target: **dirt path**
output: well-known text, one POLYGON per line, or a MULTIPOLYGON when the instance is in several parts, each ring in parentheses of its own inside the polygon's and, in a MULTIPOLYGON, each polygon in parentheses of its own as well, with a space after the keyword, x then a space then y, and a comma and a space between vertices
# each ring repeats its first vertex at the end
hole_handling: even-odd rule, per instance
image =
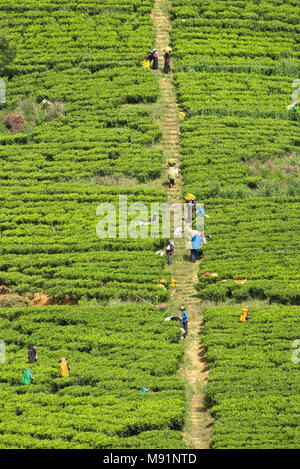
MULTIPOLYGON (((179 307, 184 305, 189 315, 189 333, 185 341, 185 357, 184 364, 181 370, 181 374, 186 383, 187 396, 189 407, 184 433, 184 439, 189 448, 196 449, 205 449, 209 447, 212 419, 203 404, 207 377, 207 371, 199 336, 202 321, 201 302, 196 296, 196 291, 194 286, 197 281, 197 274, 199 266, 199 262, 193 263, 189 262, 189 251, 185 249, 185 239, 178 239, 174 242, 176 247, 171 268, 173 276, 178 282, 176 289, 172 293, 170 304, 170 311, 176 316, 180 315, 179 307)), ((159 79, 161 94, 161 121, 163 133, 163 147, 166 158, 175 158, 180 165, 179 142, 179 136, 178 107, 172 74, 166 75, 162 74, 164 49, 169 45, 169 35, 172 27, 169 20, 168 3, 164 0, 156 0, 152 16, 156 33, 156 47, 159 53, 159 79)), ((174 188, 168 190, 168 204, 182 201, 183 182, 179 174, 174 188)))

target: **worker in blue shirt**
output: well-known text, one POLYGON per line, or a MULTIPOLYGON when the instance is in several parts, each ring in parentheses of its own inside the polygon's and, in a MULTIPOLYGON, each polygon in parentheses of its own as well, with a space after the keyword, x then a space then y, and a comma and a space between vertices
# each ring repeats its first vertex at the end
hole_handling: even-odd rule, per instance
POLYGON ((191 262, 195 262, 198 258, 198 254, 201 247, 203 243, 202 242, 201 237, 201 233, 195 230, 193 230, 192 233, 191 244, 192 242, 192 248, 190 254, 190 260, 191 262))
POLYGON ((287 107, 288 110, 292 110, 297 111, 297 108, 298 102, 294 102, 287 107))
POLYGON ((183 305, 180 309, 182 313, 182 319, 183 325, 185 332, 184 339, 188 334, 188 321, 189 319, 186 311, 184 306, 183 305))

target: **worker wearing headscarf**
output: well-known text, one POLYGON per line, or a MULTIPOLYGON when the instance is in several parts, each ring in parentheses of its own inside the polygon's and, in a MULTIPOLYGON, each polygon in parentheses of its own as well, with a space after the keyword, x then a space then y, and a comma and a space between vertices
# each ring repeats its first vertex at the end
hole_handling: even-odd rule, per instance
POLYGON ((173 241, 170 239, 166 248, 166 251, 168 259, 168 263, 169 265, 172 264, 172 256, 175 249, 175 245, 173 241))
POLYGON ((29 368, 26 368, 24 371, 24 375, 22 380, 22 384, 25 385, 31 384, 31 381, 34 380, 33 376, 32 376, 29 368))
POLYGON ((155 70, 159 69, 158 68, 158 53, 157 49, 153 49, 153 63, 151 68, 155 70))
POLYGON ((170 188, 174 188, 173 187, 175 183, 175 180, 177 176, 178 172, 178 169, 174 166, 172 166, 168 168, 168 170, 167 175, 169 180, 170 186, 170 188))
POLYGON ((164 67, 163 72, 164 74, 168 74, 171 70, 170 65, 170 58, 172 51, 173 50, 169 47, 167 47, 165 48, 164 61, 164 67))
POLYGON ((65 358, 63 357, 59 362, 59 372, 58 376, 61 377, 69 377, 69 372, 70 368, 65 358))
POLYGON ((153 61, 151 68, 157 70, 158 68, 158 52, 156 48, 153 48, 149 53, 146 59, 147 60, 151 63, 153 61))
POLYGON ((29 346, 28 349, 28 359, 30 363, 35 363, 37 360, 38 359, 36 350, 36 346, 29 346))
POLYGON ((180 309, 182 313, 182 317, 183 327, 185 332, 184 339, 188 334, 188 319, 189 321, 188 315, 184 306, 183 305, 180 309))

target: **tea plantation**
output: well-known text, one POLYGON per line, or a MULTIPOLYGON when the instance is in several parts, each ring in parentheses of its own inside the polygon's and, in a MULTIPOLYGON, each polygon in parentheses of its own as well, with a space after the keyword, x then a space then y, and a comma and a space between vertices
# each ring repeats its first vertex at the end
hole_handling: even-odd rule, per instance
MULTIPOLYGON (((179 153, 183 195, 190 191, 206 208, 205 231, 213 237, 204 247, 198 271, 197 301, 201 301, 199 340, 209 371, 202 411, 209 409, 214 420, 209 446, 216 449, 294 449, 300 446, 299 420, 300 416, 298 343, 300 326, 299 259, 299 111, 286 109, 292 101, 293 82, 300 79, 299 54, 299 3, 293 0, 248 1, 148 0, 32 0, 24 1, 0 0, 0 73, 6 87, 6 102, 0 103, 0 340, 5 342, 5 360, 0 360, 0 449, 188 449, 185 426, 189 409, 189 389, 183 378, 182 366, 188 341, 184 341, 178 323, 164 320, 176 310, 170 292, 172 270, 156 252, 166 245, 157 225, 157 236, 141 238, 142 227, 135 229, 136 236, 124 236, 119 201, 124 197, 138 209, 127 218, 133 225, 141 216, 138 203, 147 206, 149 220, 151 203, 162 204, 168 200, 163 181, 167 154, 161 102, 163 86, 175 83, 178 108, 186 115, 180 125, 179 153), (171 73, 162 86, 162 72, 143 69, 141 62, 157 40, 152 10, 158 5, 170 14, 171 73), (115 236, 99 237, 100 204, 109 204, 116 216, 115 236), (34 379, 29 387, 22 384, 23 371, 28 366, 27 347, 36 344, 39 360, 29 366, 34 379), (71 370, 68 378, 58 377, 59 361, 65 356, 71 370), (13 44, 11 61, 1 55, 3 37, 13 44), (248 304, 251 317, 244 323, 238 322, 242 306, 248 304), (44 294, 49 301, 43 306, 32 306, 36 294, 44 294), (20 296, 24 304, 13 304, 9 294, 20 296)), ((181 252, 182 263, 188 262, 181 252)))
POLYGON ((292 100, 293 82, 299 78, 299 5, 293 1, 248 2, 175 0, 172 4, 172 37, 176 62, 175 76, 180 104, 187 117, 181 125, 181 157, 186 191, 195 194, 198 200, 205 203, 206 212, 211 217, 205 219, 205 231, 214 237, 204 248, 204 256, 200 264, 197 288, 199 297, 220 304, 217 308, 207 308, 204 313, 203 341, 209 368, 207 404, 211 406, 215 421, 210 444, 212 448, 300 448, 299 426, 300 403, 297 391, 300 380, 299 362, 292 362, 293 344, 299 337, 300 313, 299 306, 299 209, 299 112, 286 110, 292 100), (232 303, 248 304, 251 317, 245 324, 238 322, 241 309, 232 303), (229 302, 231 306, 222 306, 221 302, 229 302), (268 306, 276 302, 285 306, 268 306))
POLYGON ((101 203, 111 203, 118 211, 119 196, 127 196, 128 205, 137 202, 146 204, 166 202, 164 189, 152 189, 137 184, 159 177, 164 165, 163 151, 157 147, 163 133, 153 119, 151 106, 159 97, 158 77, 142 69, 139 62, 155 39, 150 19, 153 1, 122 0, 118 5, 111 1, 69 2, 59 1, 0 2, 1 27, 16 46, 16 58, 3 71, 8 100, 1 110, 3 119, 8 112, 22 113, 27 121, 21 131, 13 133, 2 125, 0 139, 1 179, 1 251, 0 283, 19 295, 47 294, 56 303, 70 302, 74 305, 1 309, 0 338, 6 343, 6 362, 1 365, 1 389, 0 448, 184 448, 181 431, 185 413, 184 384, 176 375, 183 353, 180 327, 163 321, 168 312, 145 303, 157 304, 168 299, 170 275, 162 258, 154 253, 162 244, 162 239, 116 238, 99 238, 96 229, 101 218, 96 209, 101 203), (30 387, 21 384, 24 369, 28 364, 26 348, 34 342, 38 348, 38 361, 29 368, 35 380, 30 387), (58 378, 58 362, 65 355, 70 367, 70 378, 58 378), (54 103, 62 103, 64 112, 52 117, 50 112, 54 103), (132 183, 118 185, 119 178, 126 178, 132 183), (140 393, 145 386, 148 393, 140 393))

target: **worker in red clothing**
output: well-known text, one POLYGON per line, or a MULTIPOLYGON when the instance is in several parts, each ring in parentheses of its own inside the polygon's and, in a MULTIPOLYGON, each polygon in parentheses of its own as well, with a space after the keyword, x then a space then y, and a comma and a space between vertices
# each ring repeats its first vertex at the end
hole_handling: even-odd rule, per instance
POLYGON ((153 61, 151 68, 157 70, 158 68, 158 52, 156 48, 153 48, 149 53, 146 59, 147 60, 151 63, 153 61))
POLYGON ((169 265, 172 264, 172 256, 174 252, 175 248, 174 242, 170 239, 166 248, 166 252, 168 257, 168 263, 169 265))

